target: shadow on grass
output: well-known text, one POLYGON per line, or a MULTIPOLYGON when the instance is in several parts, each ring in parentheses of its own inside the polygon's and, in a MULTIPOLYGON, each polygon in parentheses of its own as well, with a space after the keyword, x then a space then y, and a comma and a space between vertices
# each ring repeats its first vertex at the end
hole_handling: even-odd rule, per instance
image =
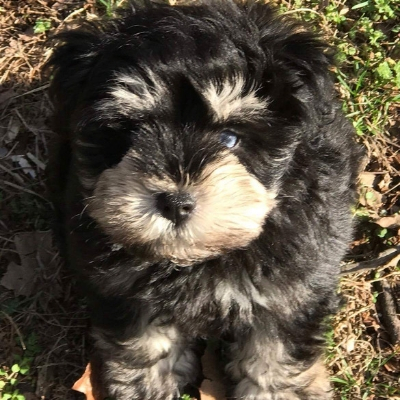
MULTIPOLYGON (((47 95, 47 81, 40 78, 40 71, 46 57, 45 34, 35 34, 34 29, 40 17, 49 21, 54 29, 66 15, 65 9, 59 10, 34 2, 8 2, 0 16, 1 37, 0 44, 5 51, 0 66, 0 301, 0 398, 35 400, 41 399, 64 400, 81 399, 85 397, 69 389, 83 371, 87 362, 86 335, 88 322, 85 305, 76 292, 74 282, 60 259, 50 230, 52 223, 52 207, 46 197, 46 175, 45 168, 52 134, 49 123, 52 108, 47 95)), ((74 5, 78 11, 84 2, 77 1, 74 5)))

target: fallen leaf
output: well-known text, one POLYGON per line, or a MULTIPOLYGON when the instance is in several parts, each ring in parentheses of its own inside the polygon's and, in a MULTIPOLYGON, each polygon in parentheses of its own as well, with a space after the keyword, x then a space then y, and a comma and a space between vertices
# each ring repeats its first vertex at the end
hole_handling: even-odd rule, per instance
MULTIPOLYGON (((55 260, 54 252, 52 246, 52 238, 50 230, 45 232, 23 232, 15 235, 14 242, 17 252, 21 260, 21 266, 13 262, 9 264, 6 272, 0 282, 0 284, 10 290, 14 291, 16 295, 30 296, 36 284, 35 278, 39 275, 38 272, 40 267, 43 275, 47 270, 50 274, 54 274, 55 260)), ((47 288, 56 298, 59 293, 59 286, 52 281, 51 288, 47 288)))
POLYGON ((21 123, 18 119, 11 117, 8 124, 6 133, 4 138, 3 139, 4 142, 7 143, 14 141, 18 134, 22 124, 21 123))
POLYGON ((224 396, 225 390, 223 384, 222 387, 215 382, 208 379, 204 379, 201 385, 200 390, 200 396, 201 400, 224 400, 225 398, 225 394, 224 396))
POLYGON ((362 320, 365 326, 367 327, 371 327, 377 332, 381 330, 382 328, 375 318, 374 318, 369 314, 363 314, 363 316, 362 320))
MULTIPOLYGON (((82 376, 79 380, 75 382, 72 388, 74 390, 82 393, 85 394, 87 400, 96 400, 92 392, 92 386, 90 378, 91 371, 91 367, 90 362, 86 367, 84 374, 82 376)), ((96 399, 99 400, 101 399, 96 399)))
POLYGON ((400 227, 400 215, 398 214, 394 215, 380 218, 376 220, 374 220, 374 222, 383 228, 387 228, 394 229, 400 227))
POLYGON ((374 185, 374 182, 376 178, 376 174, 375 174, 371 172, 365 172, 367 171, 363 172, 359 175, 359 180, 361 185, 367 187, 371 187, 371 189, 374 185))
POLYGON ((13 262, 8 265, 6 273, 3 276, 0 282, 0 285, 6 288, 6 289, 13 290, 16 296, 29 296, 32 294, 34 286, 34 279, 35 273, 34 269, 27 265, 19 265, 13 262))
POLYGON ((45 266, 47 267, 53 261, 54 255, 52 244, 52 235, 50 231, 35 231, 31 232, 22 232, 15 235, 14 242, 18 253, 21 259, 22 263, 31 263, 35 265, 45 266))
POLYGON ((378 184, 378 186, 381 192, 384 193, 388 191, 391 182, 391 178, 389 173, 385 173, 382 178, 378 184))
MULTIPOLYGON (((223 383, 221 371, 219 371, 217 358, 214 352, 207 347, 206 351, 201 360, 203 369, 203 373, 206 377, 203 381, 200 388, 200 396, 201 400, 225 400, 225 387, 223 383)), ((89 363, 86 367, 85 371, 81 377, 76 381, 72 387, 73 390, 83 393, 86 397, 86 400, 102 400, 102 396, 96 396, 93 392, 93 386, 91 380, 91 364, 89 363)))
POLYGON ((22 33, 18 35, 19 39, 24 42, 28 42, 32 40, 36 40, 37 38, 37 37, 34 33, 34 28, 31 26, 30 26, 22 33))
POLYGON ((354 336, 350 336, 348 340, 347 339, 346 348, 347 353, 351 353, 354 350, 355 346, 355 338, 354 336))
POLYGON ((204 354, 201 359, 203 374, 205 378, 202 383, 200 389, 201 400, 225 400, 225 386, 223 382, 223 376, 219 367, 218 359, 215 353, 212 349, 210 345, 208 345, 204 354))
POLYGON ((17 251, 21 259, 21 264, 31 266, 36 268, 37 264, 36 254, 39 246, 40 248, 43 242, 44 236, 48 236, 48 232, 21 232, 23 233, 16 234, 14 238, 14 242, 17 251))
POLYGON ((36 173, 34 169, 33 169, 31 165, 26 158, 22 155, 15 155, 11 157, 11 160, 19 165, 22 169, 24 173, 31 176, 31 178, 35 178, 36 177, 36 173))

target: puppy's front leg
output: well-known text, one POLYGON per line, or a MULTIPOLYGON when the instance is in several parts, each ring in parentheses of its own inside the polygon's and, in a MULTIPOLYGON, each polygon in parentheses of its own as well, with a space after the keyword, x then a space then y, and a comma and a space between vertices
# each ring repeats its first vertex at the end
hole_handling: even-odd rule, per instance
POLYGON ((265 336, 262 329, 257 329, 242 337, 231 345, 231 362, 226 366, 227 372, 236 383, 233 395, 234 399, 251 400, 328 400, 332 398, 328 376, 324 366, 319 358, 303 362, 293 359, 289 354, 288 347, 294 344, 281 341, 278 337, 265 336))
POLYGON ((135 335, 123 341, 116 340, 114 335, 109 335, 103 330, 95 329, 94 333, 97 356, 102 365, 102 382, 108 395, 115 400, 171 400, 179 397, 183 388, 187 383, 195 381, 200 373, 199 360, 195 353, 179 336, 174 326, 168 325, 159 325, 152 323, 141 330, 140 335, 135 335))

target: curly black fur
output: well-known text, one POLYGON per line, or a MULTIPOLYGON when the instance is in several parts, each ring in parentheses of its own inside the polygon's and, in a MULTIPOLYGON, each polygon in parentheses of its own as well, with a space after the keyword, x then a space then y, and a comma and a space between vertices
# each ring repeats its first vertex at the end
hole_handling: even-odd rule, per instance
POLYGON ((54 104, 54 125, 58 138, 49 166, 49 186, 57 211, 58 229, 64 256, 77 273, 89 302, 96 348, 103 365, 103 378, 109 394, 118 399, 174 399, 188 383, 197 384, 200 376, 196 343, 199 338, 217 337, 229 340, 230 360, 226 370, 233 382, 232 397, 259 400, 330 399, 329 385, 319 361, 323 345, 324 318, 336 311, 339 264, 353 232, 350 212, 360 152, 353 140, 353 130, 340 111, 328 70, 332 60, 326 45, 296 22, 277 15, 269 5, 255 2, 203 1, 190 5, 169 6, 136 1, 115 20, 92 24, 62 34, 49 64, 53 74, 50 93, 54 104), (144 196, 159 195, 167 187, 189 188, 200 186, 200 195, 214 189, 210 181, 227 189, 213 192, 206 214, 200 216, 208 237, 169 225, 170 237, 160 228, 160 238, 154 238, 153 229, 124 213, 134 203, 151 213, 155 205, 142 204, 135 190, 145 188, 144 196), (225 209, 228 217, 239 209, 251 213, 252 201, 262 212, 247 232, 247 220, 218 222, 218 232, 214 233, 214 222, 225 209), (240 190, 227 178, 222 182, 212 171, 225 171, 223 165, 241 176, 240 190), (222 131, 240 140, 230 149, 221 139, 222 131))

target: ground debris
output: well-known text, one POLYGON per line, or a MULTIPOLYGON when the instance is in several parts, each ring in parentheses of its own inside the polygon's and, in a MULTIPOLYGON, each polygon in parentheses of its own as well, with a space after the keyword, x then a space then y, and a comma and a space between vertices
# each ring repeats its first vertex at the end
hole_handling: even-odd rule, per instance
MULTIPOLYGON (((52 236, 50 231, 45 232, 24 232, 16 234, 14 240, 15 247, 20 259, 20 265, 14 262, 10 262, 5 273, 0 282, 1 285, 10 290, 13 290, 16 296, 30 296, 37 285, 40 278, 47 277, 50 273, 54 271, 57 266, 57 260, 55 257, 55 252, 52 246, 52 236)), ((52 282, 52 294, 56 296, 60 289, 57 285, 57 282, 52 282)))
POLYGON ((377 298, 379 309, 383 323, 386 329, 389 334, 392 345, 400 344, 400 319, 398 315, 399 311, 396 306, 396 303, 394 295, 395 292, 387 280, 383 278, 382 280, 379 280, 373 283, 379 294, 377 298))
POLYGON ((13 262, 12 262, 7 266, 7 271, 4 275, 0 282, 0 286, 1 285, 10 290, 14 290, 15 296, 29 296, 32 294, 35 282, 34 280, 35 276, 35 270, 28 265, 19 265, 13 262))

